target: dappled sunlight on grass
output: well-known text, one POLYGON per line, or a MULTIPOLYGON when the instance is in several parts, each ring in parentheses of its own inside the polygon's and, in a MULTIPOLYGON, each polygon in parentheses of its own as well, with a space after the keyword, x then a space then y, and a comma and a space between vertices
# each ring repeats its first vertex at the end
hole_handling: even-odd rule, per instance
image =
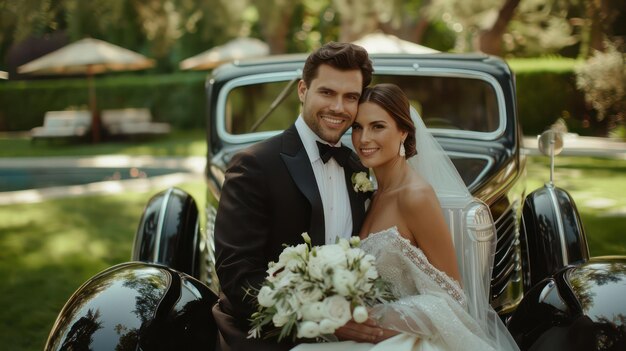
POLYGON ((75 232, 70 231, 53 235, 48 239, 38 252, 32 252, 24 257, 24 263, 30 268, 37 268, 45 264, 49 264, 50 262, 61 263, 70 256, 77 255, 84 256, 89 259, 102 260, 106 255, 106 253, 110 251, 110 247, 104 241, 91 239, 83 232, 75 232))
MULTIPOLYGON (((626 161, 622 160, 585 157, 558 157, 556 161, 556 167, 554 179, 555 185, 568 191, 574 200, 581 215, 583 224, 585 228, 591 255, 595 256, 604 255, 626 255, 626 161)), ((536 189, 549 179, 549 164, 546 157, 530 157, 528 164, 528 187, 529 191, 536 189)))
POLYGON ((69 296, 86 280, 109 266, 129 260, 133 238, 142 210, 151 194, 141 193, 132 193, 123 195, 76 198, 50 201, 38 204, 3 206, 0 215, 0 274, 3 283, 0 287, 0 305, 7 307, 0 310, 0 341, 13 345, 15 349, 42 349, 49 331, 56 316, 69 296), (12 325, 3 325, 10 320, 12 325))
MULTIPOLYGON (((96 274, 113 265, 130 260, 134 235, 146 202, 158 191, 152 190, 148 192, 133 192, 120 195, 94 196, 51 200, 34 204, 0 206, 0 295, 0 345, 11 345, 11 350, 41 350, 57 315, 71 294, 83 283, 96 274)), ((200 180, 178 185, 193 195, 199 206, 204 206, 205 199, 204 182, 200 180)))

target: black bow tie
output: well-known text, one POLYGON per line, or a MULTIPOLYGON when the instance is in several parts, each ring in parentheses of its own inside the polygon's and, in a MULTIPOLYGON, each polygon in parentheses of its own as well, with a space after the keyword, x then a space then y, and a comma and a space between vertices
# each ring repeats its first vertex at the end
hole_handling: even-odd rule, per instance
POLYGON ((318 141, 316 141, 322 161, 326 164, 331 157, 341 166, 345 167, 349 158, 351 154, 351 150, 346 146, 336 147, 331 146, 327 144, 321 143, 318 141))

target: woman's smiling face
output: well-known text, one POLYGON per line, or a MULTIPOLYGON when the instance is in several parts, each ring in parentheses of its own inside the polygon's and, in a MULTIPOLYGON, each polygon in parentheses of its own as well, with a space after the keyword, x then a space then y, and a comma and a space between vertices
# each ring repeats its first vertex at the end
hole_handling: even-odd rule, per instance
POLYGON ((371 168, 375 168, 395 159, 399 157, 399 151, 400 145, 408 133, 399 129, 394 119, 380 106, 372 102, 366 102, 359 105, 358 111, 356 119, 352 127, 352 142, 364 166, 371 168))

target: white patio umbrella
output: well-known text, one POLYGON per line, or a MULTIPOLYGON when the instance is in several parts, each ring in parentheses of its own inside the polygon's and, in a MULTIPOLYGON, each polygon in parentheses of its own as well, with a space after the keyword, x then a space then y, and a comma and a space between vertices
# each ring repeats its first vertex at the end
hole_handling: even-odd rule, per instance
POLYGON ((194 56, 187 58, 179 63, 180 68, 184 70, 202 70, 211 69, 216 67, 223 63, 245 58, 259 57, 269 55, 269 46, 259 39, 244 37, 240 37, 230 41, 225 44, 218 46, 194 56))
POLYGON ((421 54, 436 53, 440 51, 408 41, 399 38, 393 35, 377 32, 368 34, 353 42, 355 44, 362 46, 370 53, 408 53, 421 54))
POLYGON ((155 66, 155 61, 140 54, 113 44, 97 39, 87 38, 72 43, 23 65, 17 68, 19 73, 25 73, 45 75, 63 75, 86 74, 88 80, 89 94, 89 104, 92 115, 92 135, 94 143, 100 140, 99 120, 97 110, 95 88, 93 75, 111 71, 126 71, 146 69, 155 66))

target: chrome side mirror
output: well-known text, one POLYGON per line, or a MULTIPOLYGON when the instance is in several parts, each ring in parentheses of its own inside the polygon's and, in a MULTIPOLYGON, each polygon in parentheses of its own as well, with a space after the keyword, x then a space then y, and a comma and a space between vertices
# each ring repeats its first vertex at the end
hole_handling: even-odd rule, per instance
POLYGON ((538 148, 541 153, 545 155, 550 157, 550 182, 546 185, 553 186, 554 164, 554 157, 562 152, 564 144, 563 141, 563 133, 554 129, 549 129, 538 136, 538 148))

